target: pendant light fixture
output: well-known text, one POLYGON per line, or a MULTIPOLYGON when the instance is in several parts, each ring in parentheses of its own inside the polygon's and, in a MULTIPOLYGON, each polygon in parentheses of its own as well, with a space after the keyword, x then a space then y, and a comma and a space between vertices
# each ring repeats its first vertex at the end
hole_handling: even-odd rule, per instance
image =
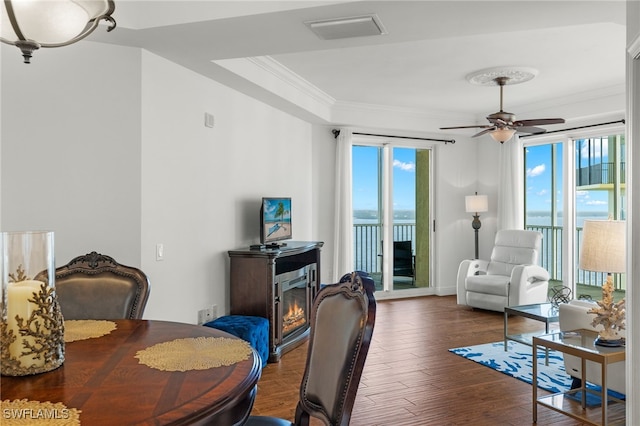
POLYGON ((116 26, 116 22, 111 16, 115 9, 114 1, 110 0, 4 0, 2 14, 0 41, 18 47, 22 52, 24 63, 29 63, 33 51, 43 47, 60 47, 69 45, 85 38, 95 30, 101 20, 105 20, 110 24, 106 31, 112 31, 116 26))

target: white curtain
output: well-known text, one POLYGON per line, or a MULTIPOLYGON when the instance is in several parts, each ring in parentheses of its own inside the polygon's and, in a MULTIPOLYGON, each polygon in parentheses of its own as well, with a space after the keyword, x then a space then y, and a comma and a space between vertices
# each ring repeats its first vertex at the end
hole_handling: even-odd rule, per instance
POLYGON ((500 160, 498 202, 497 221, 497 229, 524 229, 524 162, 523 147, 522 143, 516 134, 512 139, 504 143, 500 151, 500 160))
POLYGON ((337 138, 336 159, 335 199, 334 230, 334 273, 333 282, 337 282, 341 276, 354 270, 353 253, 353 230, 352 207, 352 131, 348 129, 341 129, 337 138))

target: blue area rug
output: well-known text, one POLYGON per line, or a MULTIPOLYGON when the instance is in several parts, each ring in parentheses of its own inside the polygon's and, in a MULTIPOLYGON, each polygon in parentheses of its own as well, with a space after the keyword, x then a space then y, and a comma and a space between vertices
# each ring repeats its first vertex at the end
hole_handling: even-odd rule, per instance
MULTIPOLYGON (((530 384, 532 383, 532 347, 513 341, 508 341, 507 351, 504 350, 504 341, 450 349, 448 351, 530 384)), ((538 387, 553 393, 564 392, 571 388, 572 378, 565 372, 562 354, 556 351, 550 350, 548 356, 548 365, 545 365, 545 351, 540 348, 537 352, 538 364, 538 387)), ((600 396, 587 392, 587 406, 600 406, 600 396)), ((624 399, 624 395, 609 390, 609 395, 624 399)), ((587 388, 600 392, 599 386, 588 383, 587 388)), ((573 397, 580 399, 580 393, 573 395, 573 397)))
MULTIPOLYGON (((532 347, 508 340, 508 350, 504 351, 504 341, 491 343, 450 349, 448 351, 528 383, 532 384, 532 347)), ((572 381, 571 377, 565 372, 562 354, 555 351, 549 351, 549 365, 544 365, 545 354, 544 350, 538 350, 538 387, 553 393, 562 392, 570 389, 572 381)))

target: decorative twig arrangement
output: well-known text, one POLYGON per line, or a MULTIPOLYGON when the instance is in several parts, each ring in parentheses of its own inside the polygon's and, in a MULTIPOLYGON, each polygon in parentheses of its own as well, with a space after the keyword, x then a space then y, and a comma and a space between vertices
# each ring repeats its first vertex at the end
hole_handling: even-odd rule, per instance
MULTIPOLYGON (((36 306, 27 318, 23 318, 16 314, 15 318, 18 328, 19 335, 23 337, 31 337, 31 339, 21 339, 22 346, 19 357, 12 356, 9 346, 19 338, 5 321, 0 321, 0 357, 1 371, 3 375, 15 376, 35 374, 49 371, 58 367, 64 362, 64 320, 55 293, 55 289, 47 284, 46 279, 41 285, 39 291, 33 293, 33 298, 27 300, 36 306), (24 366, 20 360, 26 357, 42 360, 42 363, 24 366)), ((9 282, 14 283, 29 280, 20 264, 15 274, 9 274, 9 282)), ((4 308, 0 300, 0 310, 4 308)))

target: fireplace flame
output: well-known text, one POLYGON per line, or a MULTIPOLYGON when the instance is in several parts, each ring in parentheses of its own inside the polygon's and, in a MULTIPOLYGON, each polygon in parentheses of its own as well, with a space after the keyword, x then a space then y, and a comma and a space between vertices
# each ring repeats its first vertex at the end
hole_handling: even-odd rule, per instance
POLYGON ((294 304, 289 304, 288 312, 283 316, 283 331, 285 334, 305 324, 306 322, 305 313, 304 309, 298 306, 297 302, 292 303, 294 304))

